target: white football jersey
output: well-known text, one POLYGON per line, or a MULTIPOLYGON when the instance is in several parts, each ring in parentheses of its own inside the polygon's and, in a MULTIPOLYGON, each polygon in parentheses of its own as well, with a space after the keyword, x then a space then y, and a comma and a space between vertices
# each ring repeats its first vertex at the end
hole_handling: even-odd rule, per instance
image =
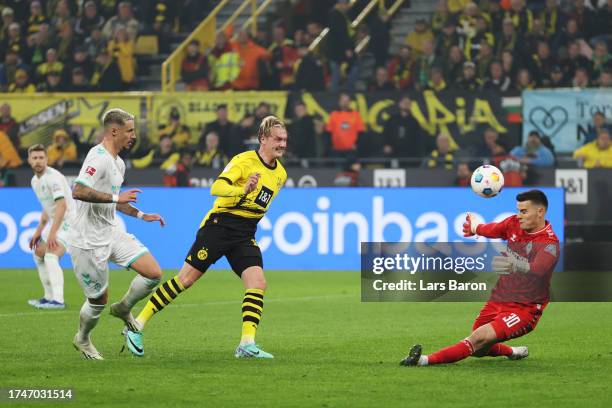
MULTIPOLYGON (((76 215, 72 230, 71 245, 84 249, 92 249, 98 247, 108 246, 111 242, 116 222, 116 203, 93 203, 76 200, 76 215)), ((90 149, 81 169, 78 177, 75 182, 91 188, 96 191, 111 194, 119 194, 124 179, 125 165, 123 161, 119 156, 115 158, 107 151, 103 145, 99 144, 90 149)))
POLYGON ((56 201, 62 198, 65 200, 67 209, 63 221, 70 226, 75 214, 75 203, 72 197, 72 192, 66 178, 57 170, 48 166, 45 171, 41 176, 34 175, 31 181, 31 185, 34 192, 43 209, 49 217, 49 223, 53 223, 56 206, 56 201))

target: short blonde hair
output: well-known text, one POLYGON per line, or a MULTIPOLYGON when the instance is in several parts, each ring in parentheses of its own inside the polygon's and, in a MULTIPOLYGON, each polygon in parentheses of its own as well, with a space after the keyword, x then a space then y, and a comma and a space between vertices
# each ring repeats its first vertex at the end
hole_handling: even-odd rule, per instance
POLYGON ((102 122, 105 127, 111 124, 115 124, 120 126, 124 126, 127 121, 134 120, 134 115, 131 114, 121 109, 116 108, 108 111, 104 114, 102 118, 102 122))
POLYGON ((258 130, 258 140, 262 141, 262 138, 270 136, 272 128, 279 127, 286 130, 285 124, 275 116, 271 115, 264 118, 261 123, 258 130))

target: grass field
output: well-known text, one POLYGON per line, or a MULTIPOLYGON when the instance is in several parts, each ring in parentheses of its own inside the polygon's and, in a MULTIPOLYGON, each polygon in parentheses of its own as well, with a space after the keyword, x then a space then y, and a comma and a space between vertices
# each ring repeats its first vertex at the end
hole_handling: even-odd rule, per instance
MULTIPOLYGON (((532 356, 518 362, 499 358, 471 359, 448 366, 405 368, 397 364, 414 342, 422 342, 427 353, 465 337, 481 305, 476 303, 360 303, 359 274, 346 272, 267 272, 269 287, 258 343, 277 357, 272 361, 236 360, 232 354, 239 338, 242 285, 234 275, 226 271, 213 271, 152 320, 145 333, 146 357, 138 358, 119 352, 122 344, 121 323, 106 312, 91 338, 107 360, 100 362, 85 360, 70 345, 77 327, 82 295, 71 271, 66 271, 66 300, 70 307, 64 311, 36 311, 25 302, 42 294, 35 270, 1 270, 0 279, 3 295, 0 303, 1 351, 0 388, 44 387, 74 388, 76 400, 56 406, 163 407, 202 406, 226 407, 292 406, 325 407, 363 406, 474 407, 478 406, 551 407, 577 406, 609 408, 612 395, 611 303, 551 303, 535 332, 510 344, 528 344, 532 356)), ((110 298, 113 302, 123 294, 133 274, 125 271, 111 271, 110 298)), ((32 403, 34 407, 53 404, 32 403)))

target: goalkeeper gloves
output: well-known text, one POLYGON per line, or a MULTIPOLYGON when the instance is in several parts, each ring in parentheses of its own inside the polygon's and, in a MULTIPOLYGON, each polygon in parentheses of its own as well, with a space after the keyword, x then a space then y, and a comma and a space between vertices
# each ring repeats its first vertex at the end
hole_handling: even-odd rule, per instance
POLYGON ((480 224, 472 222, 472 217, 470 213, 468 212, 466 216, 466 221, 463 225, 463 231, 464 237, 470 237, 476 235, 477 231, 476 233, 477 228, 480 224))
POLYGON ((492 262, 492 266, 493 272, 496 272, 497 274, 504 275, 516 272, 521 273, 526 273, 530 272, 530 266, 528 260, 512 252, 508 253, 503 253, 502 251, 502 256, 497 256, 493 258, 492 262))

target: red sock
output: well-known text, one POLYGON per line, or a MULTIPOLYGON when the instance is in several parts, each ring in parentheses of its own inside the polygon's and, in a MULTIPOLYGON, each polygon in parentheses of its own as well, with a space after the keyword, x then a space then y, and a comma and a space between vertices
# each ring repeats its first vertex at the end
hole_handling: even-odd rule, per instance
POLYGON ((509 356, 513 354, 512 347, 511 347, 502 343, 496 343, 491 347, 489 351, 488 356, 494 357, 503 356, 509 356))
POLYGON ((472 355, 474 351, 472 345, 469 340, 465 339, 453 345, 433 353, 428 356, 428 364, 431 365, 437 364, 452 363, 466 358, 472 355))

